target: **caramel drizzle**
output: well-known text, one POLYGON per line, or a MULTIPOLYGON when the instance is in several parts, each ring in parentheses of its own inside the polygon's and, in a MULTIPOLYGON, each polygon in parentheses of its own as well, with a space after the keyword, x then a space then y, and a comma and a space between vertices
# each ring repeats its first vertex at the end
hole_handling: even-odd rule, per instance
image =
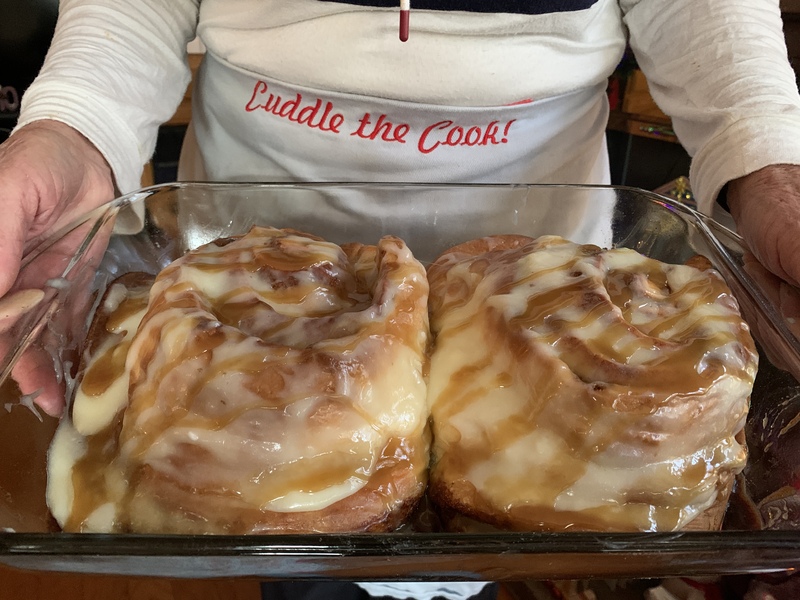
MULTIPOLYGON (((297 401, 310 403, 307 416, 295 416, 324 432, 359 423, 369 438, 353 438, 348 447, 345 434, 333 448, 308 448, 306 454, 287 462, 270 453, 271 465, 236 465, 228 480, 213 486, 212 494, 243 496, 232 488, 238 478, 261 504, 293 492, 315 492, 349 480, 368 482, 390 464, 426 461, 418 450, 425 423, 425 395, 404 406, 418 423, 408 440, 391 434, 394 415, 382 413, 377 422, 374 409, 361 406, 376 378, 387 378, 397 352, 410 352, 421 371, 427 343, 427 282, 424 270, 398 239, 384 238, 376 248, 355 246, 344 249, 313 238, 256 227, 242 238, 209 244, 179 259, 161 271, 150 292, 147 311, 133 340, 93 357, 81 385, 85 393, 100 394, 125 372, 130 372, 129 405, 100 434, 89 437, 87 453, 76 464, 72 473, 76 497, 67 529, 82 530, 90 514, 105 502, 117 503, 118 527, 123 529, 137 517, 126 513, 138 487, 153 476, 153 454, 174 430, 222 432, 235 438, 270 412, 272 422, 292 421, 287 415, 297 401), (374 444, 381 439, 394 448, 391 461, 381 457, 386 447, 374 444), (112 489, 110 478, 127 483, 122 497, 112 489), (227 380, 237 387, 228 391, 212 387, 227 380), (402 448, 416 448, 404 456, 402 448)), ((204 448, 188 442, 174 446, 167 471, 156 476, 170 478, 169 470, 201 469, 204 448)), ((124 301, 106 320, 108 334, 134 310, 124 301)), ((255 439, 244 444, 267 442, 255 432, 255 439)), ((387 488, 387 503, 398 502, 387 488)), ((402 373, 402 382, 415 375, 402 373)))
POLYGON ((503 506, 486 509, 508 513, 522 511, 529 523, 541 519, 556 528, 587 519, 598 529, 611 522, 622 528, 673 528, 689 504, 721 473, 742 468, 743 454, 732 457, 713 448, 725 446, 742 424, 747 410, 747 396, 717 400, 730 406, 706 435, 696 435, 711 447, 690 465, 680 458, 663 467, 668 492, 629 496, 615 506, 554 517, 554 504, 559 495, 580 480, 605 453, 633 452, 628 464, 655 465, 661 448, 668 448, 672 439, 681 444, 681 430, 659 430, 669 412, 697 417, 713 412, 705 396, 725 378, 735 378, 751 388, 757 359, 754 345, 722 279, 715 273, 694 271, 684 284, 671 290, 668 273, 672 269, 686 269, 639 257, 624 267, 616 267, 613 253, 548 237, 517 248, 475 256, 446 255, 431 270, 431 326, 436 338, 430 385, 437 383, 437 366, 451 375, 431 401, 434 430, 434 478, 468 482, 474 465, 493 464, 497 456, 534 431, 546 432, 560 448, 558 460, 543 478, 537 503, 516 504, 532 487, 519 473, 509 475, 500 469, 484 483, 487 489, 502 490, 503 506), (474 346, 476 358, 451 371, 436 358, 464 345, 474 346), (557 253, 563 260, 531 262, 530 254, 557 253), (453 422, 470 422, 470 439, 464 439, 453 422), (514 401, 497 391, 517 386, 514 401), (642 350, 648 355, 639 363, 631 359, 642 350), (496 410, 508 411, 504 418, 491 416, 496 410), (481 422, 470 420, 475 413, 485 415, 481 422), (516 408, 507 402, 523 402, 516 408))

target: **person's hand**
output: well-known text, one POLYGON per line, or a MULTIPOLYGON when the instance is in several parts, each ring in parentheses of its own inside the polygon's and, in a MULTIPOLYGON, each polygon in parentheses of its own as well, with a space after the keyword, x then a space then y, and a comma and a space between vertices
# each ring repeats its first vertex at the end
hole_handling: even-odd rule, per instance
MULTIPOLYGON (((87 233, 88 225, 78 228, 39 255, 20 274, 20 261, 29 246, 81 214, 113 198, 114 184, 111 170, 100 152, 85 138, 72 128, 56 121, 39 121, 23 127, 0 146, 0 357, 10 357, 12 351, 21 341, 26 322, 43 323, 14 365, 12 374, 24 396, 31 398, 48 414, 58 415, 64 407, 64 374, 57 371, 51 352, 55 349, 61 353, 73 352, 78 347, 73 338, 83 322, 79 312, 85 309, 93 266, 78 265, 63 283, 59 318, 49 310, 54 307, 48 282, 58 280, 87 233)), ((90 249, 82 263, 95 262, 94 257, 102 254, 102 241, 90 249)), ((76 357, 64 355, 61 359, 71 359, 74 365, 76 357)))
POLYGON ((114 197, 114 182, 112 172, 101 153, 82 135, 67 125, 54 121, 45 120, 32 123, 20 129, 0 146, 0 297, 6 294, 14 284, 27 243, 114 197))
POLYGON ((727 201, 738 231, 760 263, 777 276, 795 286, 800 286, 800 165, 773 165, 731 182, 728 187, 727 201))

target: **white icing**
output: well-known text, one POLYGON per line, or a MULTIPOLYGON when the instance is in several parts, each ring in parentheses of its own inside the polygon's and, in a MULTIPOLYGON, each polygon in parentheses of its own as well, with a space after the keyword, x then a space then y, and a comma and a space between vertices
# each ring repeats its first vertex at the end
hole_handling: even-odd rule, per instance
POLYGON ((428 386, 434 434, 434 480, 472 482, 483 501, 499 513, 522 507, 589 515, 600 527, 649 529, 682 527, 716 501, 721 479, 742 469, 747 452, 731 437, 743 428, 758 359, 734 304, 722 298, 719 276, 686 266, 664 265, 628 249, 583 253, 580 246, 549 236, 521 249, 505 251, 477 278, 469 269, 483 257, 446 256, 447 270, 432 273, 432 294, 446 309, 433 311, 430 324, 436 335, 428 386), (620 271, 630 274, 630 286, 613 293, 631 294, 624 306, 613 306, 611 292, 603 286, 608 273, 615 273, 614 286, 621 287, 620 271), (541 314, 535 299, 544 297, 552 309, 541 314), (564 343, 565 335, 581 343, 588 354, 576 351, 576 343, 564 343), (681 389, 695 379, 703 387, 681 389), (683 466, 699 462, 707 466, 688 469, 683 466))
POLYGON ((68 419, 62 419, 54 435, 48 455, 48 466, 47 503, 53 516, 62 527, 67 521, 71 512, 74 499, 74 490, 72 480, 72 471, 74 464, 86 453, 86 440, 74 428, 68 419))
MULTIPOLYGON (((205 245, 164 269, 149 293, 150 309, 127 317, 94 352, 89 370, 98 358, 127 349, 124 374, 95 396, 79 390, 73 410, 74 431, 90 438, 111 426, 120 410, 127 410, 113 464, 104 476, 108 501, 94 507, 80 525, 84 531, 108 531, 115 526, 128 483, 125 474, 143 465, 180 488, 218 495, 232 494, 248 506, 275 513, 322 510, 362 489, 376 472, 383 449, 399 440, 420 438, 427 420, 426 385, 422 372, 427 341, 427 281, 423 269, 406 247, 390 239, 382 240, 377 253, 364 253, 355 267, 373 290, 358 290, 345 254, 335 245, 257 227, 250 234, 227 246, 205 245), (228 305, 243 321, 223 323, 228 305), (280 238, 278 251, 269 245, 272 238, 280 238)), ((102 309, 112 313, 121 307, 127 295, 122 285, 112 286, 102 309)), ((79 456, 73 452, 59 458, 62 471, 73 468, 79 456)), ((65 499, 73 492, 52 472, 53 488, 61 487, 65 499)), ((62 521, 72 509, 61 509, 62 521)))

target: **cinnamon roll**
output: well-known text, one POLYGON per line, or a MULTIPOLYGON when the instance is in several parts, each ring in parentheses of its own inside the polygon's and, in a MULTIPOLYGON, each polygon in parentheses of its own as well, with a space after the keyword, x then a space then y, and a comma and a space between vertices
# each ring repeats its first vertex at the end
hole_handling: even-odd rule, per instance
POLYGON ((244 236, 220 240, 198 248, 166 267, 156 278, 131 274, 112 284, 98 310, 71 411, 58 430, 50 454, 48 500, 52 513, 66 531, 202 533, 389 531, 401 523, 425 491, 429 448, 424 367, 428 338, 426 272, 400 239, 385 236, 376 246, 336 245, 300 232, 256 227, 244 236))
POLYGON ((443 253, 429 269, 431 329, 434 342, 428 383, 433 433, 430 496, 455 523, 472 521, 512 530, 580 530, 661 531, 719 526, 735 474, 743 469, 747 454, 742 434, 757 366, 755 344, 721 275, 707 266, 672 265, 652 260, 630 249, 605 250, 552 237, 496 236, 467 243, 443 253))

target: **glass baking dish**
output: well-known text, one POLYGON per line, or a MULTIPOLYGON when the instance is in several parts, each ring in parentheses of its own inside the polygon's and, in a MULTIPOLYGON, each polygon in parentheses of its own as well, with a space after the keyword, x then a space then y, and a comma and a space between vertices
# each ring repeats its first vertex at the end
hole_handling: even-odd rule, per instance
POLYGON ((800 561, 800 428, 794 427, 800 418, 800 349, 795 318, 800 316, 797 291, 773 278, 749 256, 737 235, 677 202, 649 192, 623 187, 547 185, 301 184, 173 184, 148 188, 102 206, 27 251, 16 285, 0 306, 0 452, 0 562, 14 567, 46 570, 182 577, 251 576, 278 578, 469 580, 567 579, 770 572, 794 569, 800 561), (49 376, 46 384, 69 399, 78 346, 86 331, 98 298, 112 279, 133 270, 155 273, 188 250, 219 237, 244 233, 254 224, 300 229, 336 242, 374 243, 384 234, 400 235, 424 264, 433 260, 442 250, 466 240, 490 234, 559 235, 577 242, 628 247, 667 262, 683 262, 697 253, 707 257, 731 285, 757 340, 761 359, 747 430, 751 456, 730 505, 722 532, 645 533, 502 533, 452 534, 413 525, 391 534, 232 536, 180 536, 68 534, 58 532, 45 506, 46 452, 57 421, 39 413, 14 380, 14 371, 27 360, 49 376))

